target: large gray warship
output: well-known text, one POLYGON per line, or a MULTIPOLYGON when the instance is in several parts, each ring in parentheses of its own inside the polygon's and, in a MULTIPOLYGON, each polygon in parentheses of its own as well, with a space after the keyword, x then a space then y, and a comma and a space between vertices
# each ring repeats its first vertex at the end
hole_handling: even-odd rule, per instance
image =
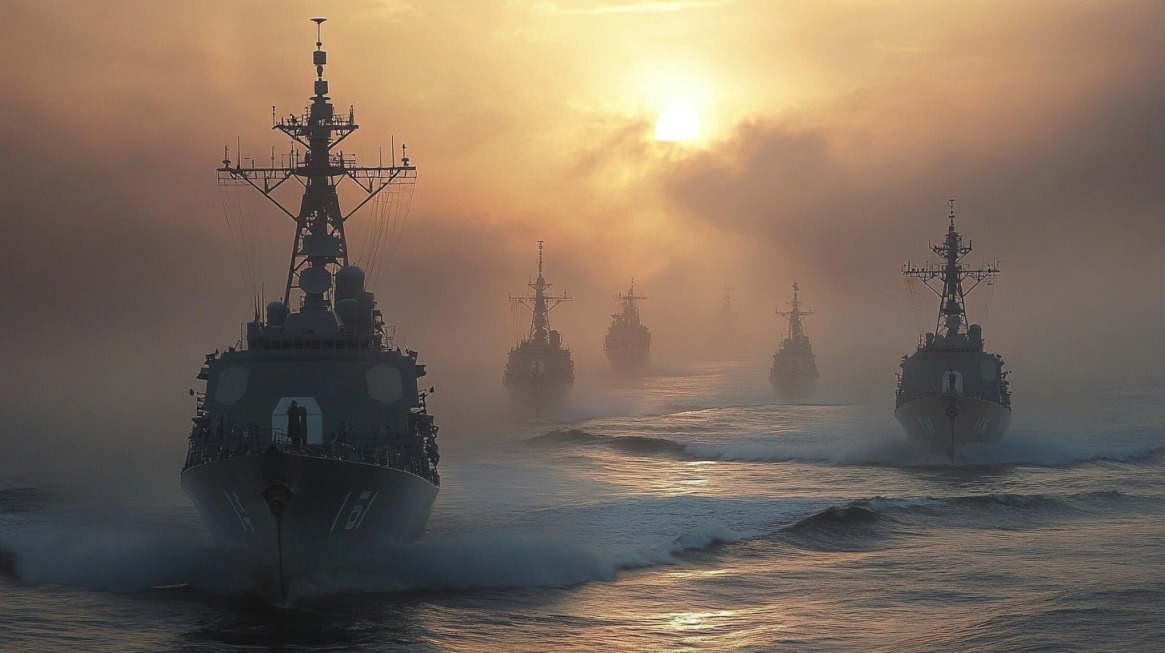
POLYGON ((622 307, 621 313, 612 314, 612 322, 604 340, 604 349, 614 372, 625 375, 633 375, 641 373, 646 369, 649 360, 651 337, 648 327, 641 323, 637 301, 646 300, 646 296, 636 295, 634 289, 634 279, 632 279, 630 288, 626 294, 616 294, 615 299, 620 300, 622 307))
POLYGON ((551 295, 547 292, 552 285, 545 280, 543 273, 543 241, 538 241, 539 252, 537 281, 527 284, 534 295, 508 297, 511 303, 529 308, 532 313, 531 325, 527 335, 509 352, 503 376, 503 383, 513 402, 536 415, 562 401, 574 383, 574 365, 569 349, 562 346, 560 333, 550 328, 549 312, 562 303, 573 299, 567 295, 551 295))
POLYGON ((1002 357, 985 351, 981 325, 967 322, 965 298, 980 282, 994 280, 1000 272, 995 264, 977 270, 964 267, 961 260, 972 250, 971 241, 965 243, 955 227, 955 216, 952 199, 948 232, 942 244, 930 246, 942 261, 919 267, 908 264, 902 268, 907 279, 921 279, 940 299, 936 331, 926 334, 913 354, 903 356, 897 389, 895 416, 911 439, 948 452, 953 463, 960 443, 997 441, 1003 437, 1012 419, 1011 396, 1002 357), (941 282, 941 289, 931 285, 933 281, 941 282), (963 281, 974 282, 964 289, 963 281))
POLYGON ((812 395, 818 378, 818 371, 809 339, 804 333, 802 319, 813 314, 813 310, 803 310, 799 297, 799 285, 793 282, 793 300, 785 303, 790 307, 789 311, 776 310, 776 314, 788 318, 788 332, 774 356, 769 378, 773 386, 782 396, 792 399, 805 399, 812 395))
POLYGON ((415 183, 416 169, 403 154, 399 164, 360 167, 353 156, 333 149, 358 128, 353 112, 336 115, 323 74, 326 58, 318 28, 325 19, 313 19, 317 24, 314 94, 305 113, 273 121, 273 126, 301 146, 265 168, 226 158, 217 172, 220 185, 252 186, 294 221, 295 233, 283 299, 267 304, 265 319, 258 310, 236 346, 207 355, 197 378, 206 382, 205 392, 197 392, 196 413, 180 482, 219 544, 250 565, 266 594, 286 598, 297 583, 369 564, 385 554, 386 543, 416 539, 423 532, 439 487, 437 429, 426 409, 427 392, 417 387, 425 372, 414 351, 395 349, 372 292, 365 290, 365 271, 349 262, 345 222, 357 209, 388 188, 415 183), (335 188, 345 177, 357 183, 368 197, 344 214, 335 188), (292 178, 304 187, 298 211, 292 213, 271 192, 292 178))

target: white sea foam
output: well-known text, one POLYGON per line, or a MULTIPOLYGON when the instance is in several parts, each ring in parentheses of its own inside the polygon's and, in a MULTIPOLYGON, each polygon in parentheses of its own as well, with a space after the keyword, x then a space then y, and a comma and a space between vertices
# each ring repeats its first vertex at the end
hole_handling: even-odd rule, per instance
POLYGON ((207 538, 199 536, 198 529, 179 523, 166 516, 154 516, 127 523, 123 514, 112 513, 105 515, 50 511, 5 516, 0 533, 0 549, 11 554, 15 575, 24 583, 70 585, 95 590, 119 593, 139 591, 153 586, 181 584, 206 575, 216 564, 220 564, 207 538))
MULTIPOLYGON (((190 586, 203 592, 229 593, 258 591, 255 580, 232 555, 216 548, 186 516, 148 514, 129 525, 121 514, 109 514, 106 519, 72 512, 43 512, 20 515, 4 515, 0 526, 0 550, 10 554, 16 578, 27 584, 58 584, 105 592, 128 593, 160 587, 190 586)), ((322 573, 296 588, 300 595, 317 595, 345 591, 406 591, 533 587, 567 587, 591 581, 613 579, 620 570, 673 563, 683 551, 707 548, 718 542, 736 541, 741 536, 719 523, 681 533, 655 546, 625 551, 580 543, 568 534, 499 534, 448 535, 387 547, 383 556, 341 573, 322 573)))

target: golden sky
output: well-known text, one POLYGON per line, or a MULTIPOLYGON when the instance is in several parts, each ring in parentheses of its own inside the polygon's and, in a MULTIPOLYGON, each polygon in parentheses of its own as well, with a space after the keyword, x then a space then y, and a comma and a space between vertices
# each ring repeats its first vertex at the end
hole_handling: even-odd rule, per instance
MULTIPOLYGON (((2 75, 8 127, 0 136, 5 211, 4 302, 20 319, 5 320, 4 341, 29 343, 7 357, 26 381, 6 388, 28 423, 48 404, 43 387, 96 404, 123 400, 99 374, 63 369, 156 370, 148 382, 133 372, 118 372, 169 420, 189 407, 157 388, 186 389, 203 352, 232 342, 253 301, 239 274, 213 173, 227 143, 258 159, 287 146, 269 129, 272 104, 283 114, 301 111, 311 93, 314 16, 327 16, 323 32, 332 97, 341 111, 353 103, 362 129, 344 146, 371 163, 390 142, 405 143, 421 174, 392 280, 377 290, 386 314, 431 364, 434 379, 458 387, 457 371, 470 367, 498 378, 514 333, 505 294, 520 292, 534 269, 537 239, 547 242, 547 277, 577 298, 553 315, 585 371, 630 276, 649 297, 642 310, 660 352, 679 357, 704 347, 722 283, 733 284, 758 357, 775 348, 782 328, 773 315, 795 278, 818 313, 807 325, 824 371, 888 398, 897 360, 918 338, 899 272, 944 233, 948 198, 958 198, 959 229, 975 243, 974 261, 1000 260, 1003 276, 994 291, 984 334, 1011 364, 1017 400, 1051 376, 1083 388, 1163 377, 1162 317, 1165 76, 1165 4, 1154 1, 603 0, 499 1, 191 2, 0 2, 6 24, 2 75), (681 106, 699 118, 699 136, 683 143, 655 140, 658 118, 681 106)), ((290 226, 271 213, 274 260, 285 260, 290 226)), ((283 286, 278 262, 265 287, 283 286)))

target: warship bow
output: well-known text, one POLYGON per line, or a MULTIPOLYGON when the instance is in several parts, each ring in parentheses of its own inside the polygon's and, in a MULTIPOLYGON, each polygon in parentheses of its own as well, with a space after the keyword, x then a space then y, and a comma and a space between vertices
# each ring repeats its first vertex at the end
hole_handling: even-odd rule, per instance
POLYGON ((642 373, 648 365, 650 352, 651 335, 647 326, 641 323, 637 302, 648 298, 643 295, 636 295, 634 289, 634 279, 632 279, 630 288, 627 293, 617 294, 614 298, 621 301, 622 309, 620 313, 612 315, 612 322, 604 340, 604 349, 614 372, 623 375, 634 375, 642 373))
POLYGON ((775 314, 788 318, 788 331, 778 350, 774 355, 769 379, 774 388, 786 398, 795 399, 804 399, 812 395, 819 374, 809 339, 804 333, 802 321, 804 317, 814 314, 812 310, 802 309, 802 303, 799 299, 799 288, 796 281, 793 285, 794 296, 792 302, 786 302, 790 308, 789 312, 777 310, 775 314))
POLYGON ((525 296, 509 296, 511 304, 528 307, 532 313, 531 325, 527 335, 509 352, 503 376, 503 383, 514 404, 536 415, 562 401, 574 382, 574 365, 569 348, 563 347, 560 333, 550 327, 549 312, 562 303, 573 299, 567 295, 551 295, 548 291, 551 285, 543 276, 543 241, 538 241, 539 254, 538 265, 538 276, 535 282, 527 284, 534 294, 525 296))
POLYGON ((426 374, 416 352, 395 348, 373 294, 365 288, 366 272, 350 262, 345 220, 365 204, 402 186, 411 194, 417 171, 403 151, 399 164, 364 166, 334 148, 358 128, 353 111, 336 114, 323 75, 327 57, 319 37, 323 19, 313 19, 317 24, 314 93, 304 114, 275 120, 273 126, 299 146, 264 168, 238 155, 233 164, 228 155, 217 172, 220 185, 250 187, 269 200, 294 222, 295 231, 284 294, 251 320, 237 345, 208 355, 197 377, 207 385, 196 396, 196 409, 181 484, 220 545, 249 563, 267 594, 285 599, 295 583, 361 566, 382 557, 387 542, 412 540, 422 535, 439 487, 437 429, 426 407, 426 392, 417 383, 426 374), (363 190, 364 198, 348 213, 342 212, 336 186, 346 178, 363 190), (272 193, 291 179, 303 188, 297 211, 288 210, 272 193))
POLYGON ((902 273, 909 279, 921 279, 940 299, 936 331, 927 333, 913 354, 903 356, 897 389, 895 417, 912 439, 949 452, 953 464, 960 443, 997 441, 1004 436, 1012 418, 1011 395, 1002 357, 985 351, 982 327, 978 324, 968 324, 964 298, 983 281, 992 282, 1000 273, 996 264, 978 270, 965 267, 961 261, 972 249, 970 240, 965 243, 955 227, 954 201, 951 199, 950 224, 944 242, 930 247, 941 259, 940 263, 921 266, 905 265, 902 273))

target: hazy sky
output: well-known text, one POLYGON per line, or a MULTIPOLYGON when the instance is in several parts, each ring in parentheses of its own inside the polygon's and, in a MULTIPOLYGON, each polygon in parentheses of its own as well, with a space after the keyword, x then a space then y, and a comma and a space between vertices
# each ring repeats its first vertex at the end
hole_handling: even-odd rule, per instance
MULTIPOLYGON (((0 196, 4 202, 1 268, 4 468, 20 468, 31 454, 74 440, 117 444, 154 466, 157 447, 181 457, 201 354, 233 343, 252 306, 252 289, 243 281, 213 173, 227 143, 260 160, 288 146, 270 130, 271 106, 299 114, 311 93, 314 16, 323 15, 331 95, 341 111, 353 103, 362 129, 343 146, 371 163, 390 142, 404 143, 421 172, 409 223, 378 296, 387 318, 430 367, 438 414, 455 427, 469 404, 498 398, 502 366, 517 333, 505 295, 520 292, 534 271, 537 239, 546 240, 547 278, 576 298, 552 315, 579 362, 580 381, 602 370, 601 337, 631 276, 649 297, 641 312, 655 335, 656 359, 680 365, 708 348, 722 284, 733 285, 753 355, 774 352, 783 327, 772 311, 786 300, 794 277, 817 314, 806 323, 826 384, 890 403, 897 360, 914 346, 919 330, 899 272, 903 263, 926 261, 927 244, 944 236, 948 198, 957 198, 958 228, 975 243, 971 263, 999 261, 1003 274, 983 315, 983 289, 969 307, 1011 369, 1016 405, 1165 379, 1165 292, 1165 65, 1165 3, 1104 0, 903 2, 856 0, 200 2, 142 2, 0 2, 6 26, 0 49, 7 130, 0 131, 0 196), (683 105, 699 116, 700 136, 688 142, 656 142, 655 123, 663 112, 683 105)), ((280 294, 292 225, 273 211, 259 211, 271 232, 267 298, 280 294)), ((934 321, 935 301, 924 297, 922 322, 934 321)), ((446 427, 443 438, 472 436, 446 427)))

